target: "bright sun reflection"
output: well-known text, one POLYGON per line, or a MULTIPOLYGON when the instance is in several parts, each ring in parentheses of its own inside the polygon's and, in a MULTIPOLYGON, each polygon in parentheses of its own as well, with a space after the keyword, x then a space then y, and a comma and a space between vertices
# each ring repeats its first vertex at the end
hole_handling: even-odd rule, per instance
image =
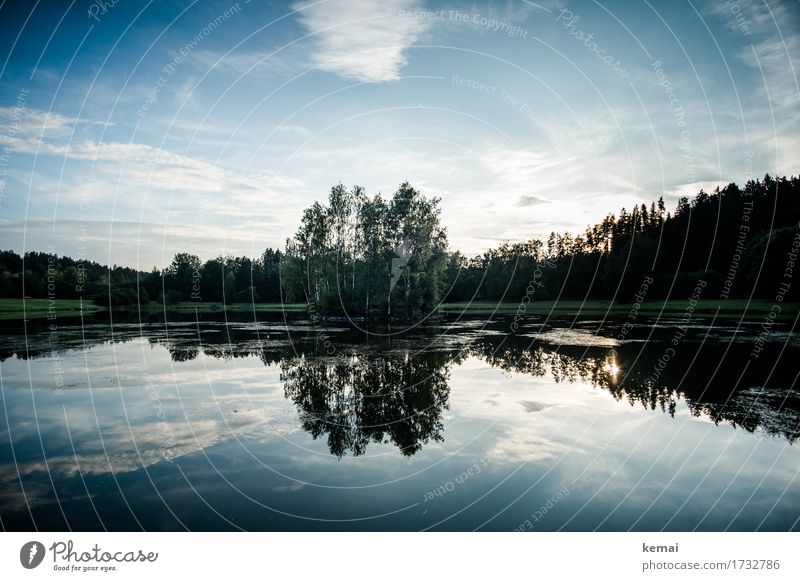
POLYGON ((620 367, 616 364, 617 363, 613 360, 603 366, 603 370, 611 375, 616 379, 620 371, 620 367))

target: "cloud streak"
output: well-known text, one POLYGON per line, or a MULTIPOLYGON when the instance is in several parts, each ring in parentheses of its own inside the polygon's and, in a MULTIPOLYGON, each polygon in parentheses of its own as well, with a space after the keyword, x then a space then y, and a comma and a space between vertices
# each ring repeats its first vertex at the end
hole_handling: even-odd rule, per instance
POLYGON ((331 0, 326 2, 296 4, 294 8, 300 11, 298 17, 300 23, 313 37, 315 46, 312 56, 313 63, 321 69, 335 74, 343 78, 366 82, 376 82, 391 81, 400 78, 400 71, 407 63, 406 51, 419 37, 425 29, 425 24, 417 19, 400 17, 400 12, 418 10, 423 4, 416 0, 331 0))
POLYGON ((533 195, 522 195, 519 199, 516 204, 517 207, 526 207, 549 203, 549 201, 543 198, 533 195))

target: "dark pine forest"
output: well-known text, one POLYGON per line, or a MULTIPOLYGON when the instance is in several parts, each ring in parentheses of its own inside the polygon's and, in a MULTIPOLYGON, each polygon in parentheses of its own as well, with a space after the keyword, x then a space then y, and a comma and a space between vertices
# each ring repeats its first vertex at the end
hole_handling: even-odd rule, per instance
MULTIPOLYGON (((33 298, 82 299, 106 306, 130 307, 154 301, 172 303, 185 301, 224 302, 305 303, 319 315, 409 319, 427 315, 443 302, 476 301, 518 301, 533 288, 532 300, 573 299, 632 301, 646 276, 652 278, 647 300, 688 297, 700 277, 706 281, 705 297, 775 298, 800 240, 800 178, 775 178, 768 175, 739 187, 733 183, 711 193, 700 191, 692 199, 681 198, 674 209, 667 209, 663 199, 611 213, 581 234, 551 233, 547 240, 507 243, 472 258, 450 248, 441 215, 440 200, 422 195, 406 182, 388 199, 366 193, 361 187, 334 186, 326 204, 316 203, 304 211, 298 231, 282 249, 268 249, 257 258, 225 256, 203 261, 191 253, 178 253, 166 269, 147 272, 39 252, 0 251, 0 298, 33 298)), ((800 283, 794 283, 783 298, 798 300, 800 283)))

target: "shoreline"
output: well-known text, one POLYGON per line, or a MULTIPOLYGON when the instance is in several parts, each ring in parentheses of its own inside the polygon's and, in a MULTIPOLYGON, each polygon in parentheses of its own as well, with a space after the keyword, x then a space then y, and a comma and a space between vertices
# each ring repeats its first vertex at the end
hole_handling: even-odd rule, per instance
MULTIPOLYGON (((467 303, 445 303, 438 308, 436 320, 445 320, 452 317, 481 315, 512 316, 518 313, 522 318, 530 316, 587 317, 607 316, 614 317, 627 317, 631 311, 631 304, 604 300, 564 300, 531 302, 524 305, 524 310, 520 311, 520 303, 483 301, 467 303)), ((88 316, 110 311, 107 307, 96 306, 92 302, 68 299, 24 299, 0 299, 0 320, 14 320, 88 316)), ((305 313, 309 306, 305 304, 257 303, 236 303, 227 305, 207 302, 183 302, 166 305, 156 302, 151 302, 140 309, 136 307, 115 308, 112 312, 143 313, 155 313, 161 311, 172 313, 222 313, 226 312, 245 313, 289 313, 296 315, 305 313)), ((695 315, 706 318, 715 316, 719 319, 743 319, 761 320, 774 309, 774 301, 763 299, 737 299, 699 299, 694 309, 695 315)), ((683 315, 686 307, 686 300, 638 302, 638 316, 650 318, 670 318, 683 315)), ((780 304, 780 311, 774 318, 784 321, 794 320, 800 310, 800 302, 786 302, 780 304)), ((346 317, 333 315, 325 318, 322 323, 341 323, 346 317)))

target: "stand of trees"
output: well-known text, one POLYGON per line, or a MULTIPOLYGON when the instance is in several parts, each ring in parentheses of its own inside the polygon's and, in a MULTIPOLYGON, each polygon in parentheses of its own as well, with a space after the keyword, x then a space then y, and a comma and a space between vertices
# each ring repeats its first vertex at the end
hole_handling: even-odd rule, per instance
MULTIPOLYGON (((701 190, 692 200, 681 197, 674 212, 667 212, 663 199, 612 214, 580 235, 551 233, 548 239, 501 245, 471 259, 448 249, 446 229, 440 225, 440 200, 423 196, 407 183, 401 185, 390 200, 367 195, 361 187, 333 187, 327 205, 316 203, 305 210, 298 233, 287 241, 285 251, 268 249, 256 259, 245 257, 218 257, 205 261, 187 252, 177 254, 168 268, 149 272, 29 251, 22 257, 11 251, 0 251, 0 298, 80 298, 114 306, 137 305, 151 300, 169 303, 184 301, 308 303, 313 315, 411 319, 428 316, 440 302, 483 300, 517 302, 533 290, 532 299, 594 299, 633 300, 646 277, 652 277, 646 299, 689 296, 699 277, 708 282, 704 296, 776 298, 800 233, 800 179, 767 177, 747 182, 743 189, 732 183, 709 194, 701 190)), ((782 296, 787 300, 800 299, 800 282, 794 281, 782 296)))
POLYGON ((284 286, 288 300, 307 302, 323 316, 334 314, 386 318, 417 318, 431 313, 439 304, 446 281, 447 238, 445 229, 440 225, 439 198, 428 199, 408 184, 403 183, 388 202, 379 195, 370 197, 358 186, 348 191, 340 184, 332 188, 327 206, 316 203, 304 211, 301 226, 294 238, 287 240, 285 259, 282 270, 284 286))

